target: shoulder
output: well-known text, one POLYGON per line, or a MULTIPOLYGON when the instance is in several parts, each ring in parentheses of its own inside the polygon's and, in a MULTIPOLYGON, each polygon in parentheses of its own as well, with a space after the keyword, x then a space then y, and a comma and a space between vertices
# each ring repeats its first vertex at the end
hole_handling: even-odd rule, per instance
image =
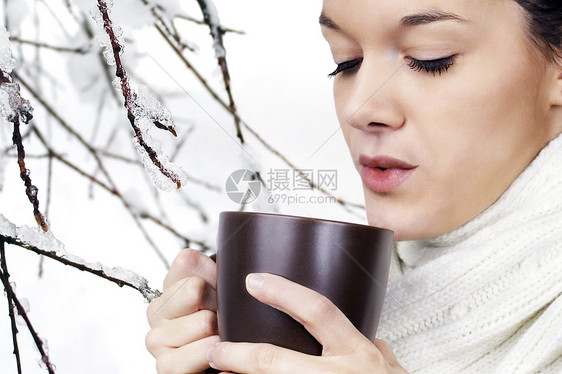
POLYGON ((552 369, 556 367, 562 367, 562 294, 561 294, 549 304, 531 320, 520 329, 519 333, 514 336, 511 347, 506 355, 502 360, 496 372, 522 373, 553 372, 552 369))

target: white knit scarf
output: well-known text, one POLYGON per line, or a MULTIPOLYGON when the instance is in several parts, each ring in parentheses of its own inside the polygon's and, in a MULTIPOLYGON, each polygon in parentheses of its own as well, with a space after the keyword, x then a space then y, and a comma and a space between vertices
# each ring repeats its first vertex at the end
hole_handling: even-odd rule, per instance
POLYGON ((397 243, 393 267, 400 272, 394 281, 390 281, 377 337, 391 345, 400 363, 411 373, 562 373, 562 135, 544 149, 501 197, 496 203, 467 224, 445 235, 428 240, 397 243))

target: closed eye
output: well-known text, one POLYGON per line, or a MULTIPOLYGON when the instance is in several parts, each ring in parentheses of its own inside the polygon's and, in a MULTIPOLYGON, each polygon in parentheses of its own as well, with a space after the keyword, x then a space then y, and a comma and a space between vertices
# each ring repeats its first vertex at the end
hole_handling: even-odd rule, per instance
POLYGON ((435 76, 437 74, 441 75, 442 73, 446 73, 449 69, 455 62, 455 60, 458 55, 452 55, 447 57, 431 60, 419 60, 408 56, 409 61, 408 66, 415 71, 418 72, 425 71, 423 72, 429 73, 435 76))
POLYGON ((350 73, 357 69, 359 67, 363 60, 363 58, 357 58, 357 59, 346 61, 339 64, 338 63, 336 68, 332 73, 328 74, 328 77, 334 77, 340 73, 344 72, 346 73, 350 73))

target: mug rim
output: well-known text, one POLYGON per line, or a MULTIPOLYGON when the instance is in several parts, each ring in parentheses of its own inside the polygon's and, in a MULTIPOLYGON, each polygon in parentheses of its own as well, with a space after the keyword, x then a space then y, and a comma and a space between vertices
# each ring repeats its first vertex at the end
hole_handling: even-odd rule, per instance
POLYGON ((388 232, 393 234, 395 233, 391 230, 379 227, 357 223, 349 222, 320 218, 309 217, 276 213, 261 212, 241 211, 221 211, 219 215, 229 215, 252 216, 265 216, 307 221, 320 222, 340 225, 353 226, 363 229, 372 230, 379 230, 384 232, 388 232))

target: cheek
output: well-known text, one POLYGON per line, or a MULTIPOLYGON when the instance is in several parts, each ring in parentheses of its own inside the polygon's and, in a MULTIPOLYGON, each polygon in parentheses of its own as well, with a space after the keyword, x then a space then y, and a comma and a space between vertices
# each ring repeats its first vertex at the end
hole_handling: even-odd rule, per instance
POLYGON ((530 73, 530 69, 519 66, 511 66, 502 70, 496 68, 494 73, 482 70, 471 79, 460 76, 447 82, 443 79, 439 88, 434 90, 422 89, 416 92, 407 89, 403 101, 407 123, 404 129, 405 143, 414 153, 422 166, 409 191, 395 200, 366 195, 370 219, 373 224, 392 228, 401 239, 424 238, 442 234, 463 225, 496 201, 543 147, 548 139, 548 133, 543 122, 545 101, 540 78, 530 73))
POLYGON ((472 79, 459 78, 454 84, 443 85, 440 90, 426 92, 422 106, 415 106, 420 110, 410 112, 413 136, 419 148, 418 154, 429 167, 424 169, 424 185, 418 189, 424 191, 416 204, 425 206, 426 212, 413 209, 405 213, 412 217, 426 215, 426 222, 432 222, 432 228, 416 227, 420 231, 414 236, 427 236, 421 233, 439 234, 449 231, 467 222, 496 201, 531 161, 545 144, 549 135, 543 121, 546 112, 541 111, 544 103, 540 80, 536 75, 530 73, 531 69, 507 64, 502 70, 499 66, 490 71, 476 69, 472 79))
POLYGON ((337 81, 338 77, 337 79, 335 76, 333 86, 333 94, 336 112, 340 126, 342 123, 343 115, 344 99, 349 96, 349 91, 346 86, 337 81))
POLYGON ((353 145, 353 142, 351 138, 353 132, 351 127, 346 122, 344 107, 345 107, 345 98, 349 97, 350 90, 345 85, 340 82, 335 81, 333 88, 333 94, 335 106, 336 114, 345 140, 348 148, 352 149, 353 145))
POLYGON ((442 81, 434 84, 434 89, 430 89, 426 86, 412 87, 408 97, 410 104, 406 107, 413 108, 408 116, 411 123, 416 125, 415 134, 426 146, 427 156, 436 157, 438 155, 447 156, 436 159, 444 166, 452 167, 456 164, 469 161, 476 167, 484 168, 488 165, 493 168, 494 161, 507 162, 515 154, 523 152, 529 147, 534 152, 538 142, 542 142, 544 138, 544 127, 541 122, 543 116, 540 112, 541 94, 540 78, 528 64, 522 63, 525 59, 520 57, 515 62, 505 59, 498 58, 493 65, 484 66, 473 61, 464 61, 462 69, 452 71, 450 76, 445 75, 442 81))

